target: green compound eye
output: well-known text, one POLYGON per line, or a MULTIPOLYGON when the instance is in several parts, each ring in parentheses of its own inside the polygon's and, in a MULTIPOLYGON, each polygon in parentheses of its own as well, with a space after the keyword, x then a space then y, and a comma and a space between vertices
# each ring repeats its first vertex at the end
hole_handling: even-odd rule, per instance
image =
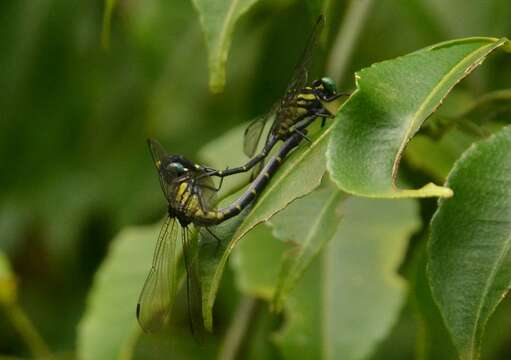
POLYGON ((338 91, 337 90, 336 84, 334 80, 328 77, 324 77, 320 79, 325 89, 326 90, 330 93, 334 94, 338 91))
POLYGON ((181 163, 177 162, 171 162, 173 163, 169 163, 166 167, 167 170, 174 172, 179 175, 185 172, 185 168, 184 167, 181 163))

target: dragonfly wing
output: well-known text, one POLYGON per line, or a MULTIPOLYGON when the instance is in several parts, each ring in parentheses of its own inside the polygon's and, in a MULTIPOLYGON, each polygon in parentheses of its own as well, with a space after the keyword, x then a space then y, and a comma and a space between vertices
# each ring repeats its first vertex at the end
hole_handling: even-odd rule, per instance
POLYGON ((175 296, 177 288, 177 267, 176 244, 180 229, 181 228, 176 219, 168 217, 161 228, 153 258, 152 266, 148 276, 145 282, 137 304, 137 318, 140 325, 144 331, 149 333, 156 332, 162 329, 168 321, 175 296))
POLYGON ((149 138, 148 140, 147 140, 151 155, 152 155, 153 161, 157 170, 159 170, 160 164, 164 158, 168 156, 168 154, 163 147, 157 140, 149 138))
POLYGON ((306 86, 308 78, 308 74, 311 63, 313 52, 314 54, 315 47, 325 23, 325 18, 321 14, 318 18, 309 38, 302 54, 295 68, 283 99, 281 103, 281 107, 285 107, 293 104, 296 100, 297 94, 306 86))
POLYGON ((152 158, 153 158, 153 162, 157 170, 161 188, 166 198, 169 199, 169 194, 171 193, 169 188, 170 184, 167 184, 160 171, 160 166, 164 160, 168 155, 162 145, 156 140, 151 138, 147 140, 152 158))
POLYGON ((244 136, 244 143, 243 148, 244 152, 248 157, 252 157, 255 153, 262 134, 267 120, 269 116, 265 115, 266 116, 259 117, 253 120, 248 126, 245 131, 244 136))
POLYGON ((204 332, 204 327, 202 317, 202 291, 200 279, 199 257, 198 246, 198 241, 197 237, 192 237, 188 229, 189 228, 184 228, 182 233, 183 253, 183 257, 186 270, 187 280, 187 295, 188 311, 191 331, 196 336, 202 335, 200 334, 204 332))

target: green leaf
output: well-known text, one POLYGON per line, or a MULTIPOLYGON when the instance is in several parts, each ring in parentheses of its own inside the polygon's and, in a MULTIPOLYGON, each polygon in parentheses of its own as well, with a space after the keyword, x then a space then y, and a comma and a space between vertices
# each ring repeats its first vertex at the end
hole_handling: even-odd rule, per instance
POLYGON ((422 124, 437 108, 455 85, 482 63, 488 54, 500 47, 509 48, 509 41, 505 39, 481 38, 468 38, 438 44, 396 59, 382 62, 360 71, 356 75, 357 89, 337 114, 336 121, 328 147, 327 157, 329 170, 333 179, 341 189, 349 193, 371 197, 429 197, 433 196, 446 197, 453 196, 450 189, 430 183, 419 189, 399 189, 396 184, 400 159, 408 142, 419 129, 422 124))
MULTIPOLYGON (((229 253, 230 255, 230 250, 227 250, 233 235, 246 215, 250 208, 247 208, 240 214, 216 226, 208 228, 212 232, 216 238, 206 231, 201 231, 199 236, 200 250, 199 254, 200 262, 200 272, 202 291, 202 306, 204 325, 208 331, 213 331, 213 308, 225 265, 228 255, 224 259, 224 254, 229 253)), ((230 203, 240 195, 241 191, 223 200, 218 206, 221 207, 230 203)))
MULTIPOLYGON (((268 220, 275 214, 286 207, 292 201, 309 193, 319 185, 326 168, 325 158, 326 142, 331 126, 322 131, 317 129, 319 134, 311 135, 312 143, 304 143, 286 158, 282 166, 270 181, 251 209, 244 214, 221 224, 219 227, 225 227, 228 234, 235 228, 236 232, 231 236, 220 236, 221 239, 229 238, 229 244, 222 243, 221 249, 208 255, 201 255, 201 266, 207 261, 207 279, 203 279, 203 309, 206 328, 212 328, 212 316, 211 312, 222 275, 229 255, 240 239, 258 224, 268 220), (240 225, 238 221, 243 221, 240 225)), ((230 202, 235 198, 231 197, 230 202)))
POLYGON ((286 253, 281 266, 276 293, 273 300, 273 305, 276 311, 280 311, 289 293, 294 287, 312 261, 319 253, 323 247, 334 235, 338 227, 341 215, 337 210, 343 198, 342 193, 329 183, 326 187, 319 189, 304 197, 295 201, 283 211, 272 218, 271 223, 274 228, 274 236, 282 240, 290 240, 296 242, 295 247, 286 253))
POLYGON ((250 9, 258 0, 192 0, 198 12, 205 36, 208 49, 209 67, 210 77, 209 82, 211 91, 216 93, 222 91, 225 85, 226 73, 225 69, 232 36, 236 23, 242 15, 250 9))
POLYGON ((297 287, 293 291, 286 304, 286 321, 282 330, 274 335, 274 340, 282 354, 284 359, 299 359, 303 360, 312 359, 323 359, 321 345, 323 344, 322 333, 322 323, 323 315, 330 314, 330 309, 321 307, 321 295, 325 292, 322 288, 321 275, 321 263, 320 259, 315 259, 297 287))
POLYGON ((0 250, 0 303, 8 304, 12 304, 16 301, 17 293, 17 288, 16 279, 13 273, 8 259, 6 255, 0 250))
POLYGON ((481 340, 487 321, 511 286, 511 258, 510 254, 511 242, 511 159, 509 155, 511 148, 511 127, 507 127, 496 135, 471 147, 456 164, 448 178, 447 185, 454 190, 455 196, 451 199, 440 201, 438 210, 432 221, 429 251, 429 277, 433 293, 461 359, 477 359, 480 351, 481 340))
POLYGON ((231 264, 236 274, 236 283, 239 290, 245 294, 269 300, 274 296, 277 283, 278 274, 282 256, 287 247, 283 242, 279 241, 272 236, 271 229, 265 224, 260 224, 247 234, 243 241, 239 243, 232 255, 231 264))
POLYGON ((107 359, 120 359, 129 358, 133 352, 136 341, 142 332, 137 322, 135 312, 138 297, 150 268, 155 245, 160 227, 159 223, 157 226, 135 227, 124 230, 114 239, 105 262, 101 266, 96 274, 93 286, 88 298, 86 312, 79 325, 78 332, 78 354, 80 359, 92 359, 96 360, 107 359))
POLYGON ((286 309, 288 313, 286 326, 276 338, 286 359, 365 359, 374 351, 377 344, 388 334, 398 316, 406 294, 405 282, 397 275, 397 270, 405 255, 408 239, 418 226, 418 211, 416 202, 412 200, 393 201, 350 198, 343 203, 343 220, 336 234, 323 253, 320 264, 316 262, 291 294, 286 304, 286 309))

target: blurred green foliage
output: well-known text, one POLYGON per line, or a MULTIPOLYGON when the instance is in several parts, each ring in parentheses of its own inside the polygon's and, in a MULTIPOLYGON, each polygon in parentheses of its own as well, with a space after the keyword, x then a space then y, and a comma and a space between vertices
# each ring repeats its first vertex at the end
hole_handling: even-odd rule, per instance
MULTIPOLYGON (((153 223, 162 217, 165 208, 146 146, 145 137, 158 137, 172 153, 182 153, 197 160, 202 147, 228 130, 266 112, 284 89, 318 9, 326 10, 328 24, 325 46, 316 57, 320 69, 338 33, 350 1, 334 0, 260 0, 240 19, 234 29, 226 70, 224 93, 213 94, 209 91, 208 52, 198 14, 191 1, 175 0, 119 0, 113 12, 108 50, 101 47, 104 1, 4 0, 0 4, 0 157, 2 165, 0 180, 0 251, 6 253, 18 281, 19 302, 52 351, 60 358, 74 358, 76 349, 77 325, 84 313, 93 275, 104 258, 110 241, 119 230, 128 225, 153 223)), ((367 19, 359 19, 363 22, 339 88, 353 88, 353 72, 383 59, 392 58, 447 39, 478 35, 501 37, 511 35, 511 3, 507 0, 453 0, 384 0, 371 2, 367 19)), ((204 351, 214 358, 232 318, 240 296, 231 268, 227 269, 215 306, 215 336, 200 350, 188 334, 179 332, 168 346, 177 358, 204 358, 204 351)), ((509 87, 511 80, 511 68, 502 56, 495 56, 455 91, 466 103, 489 91, 509 87)), ((241 344, 251 358, 279 358, 284 355, 277 350, 278 339, 269 340, 267 335, 280 328, 282 318, 268 313, 266 306, 257 302, 254 321, 250 328, 253 342, 241 344)), ((381 343, 372 356, 376 359, 414 357, 416 344, 408 329, 415 331, 419 322, 407 305, 388 338, 381 343)), ((0 312, 0 355, 30 356, 30 350, 4 315, 0 312)), ((138 359, 161 359, 167 352, 159 339, 143 336, 134 350, 138 359)), ((416 162, 412 156, 405 167, 409 180, 421 186, 429 176, 442 180, 450 166, 409 174, 416 162)), ((494 336, 485 351, 489 360, 510 358, 509 337, 494 336)), ((412 250, 420 254, 422 241, 417 237, 412 243, 409 256, 403 260, 405 270, 415 267, 412 250)), ((426 200, 421 202, 422 223, 427 225, 434 203, 426 200)), ((497 316, 508 319, 511 314, 510 301, 505 301, 497 316)), ((316 263, 305 280, 305 286, 313 284, 319 270, 316 263)), ((487 326, 509 330, 496 318, 487 326)), ((186 330, 186 320, 182 318, 181 330, 186 330)), ((457 146, 453 151, 457 156, 461 151, 457 146)))

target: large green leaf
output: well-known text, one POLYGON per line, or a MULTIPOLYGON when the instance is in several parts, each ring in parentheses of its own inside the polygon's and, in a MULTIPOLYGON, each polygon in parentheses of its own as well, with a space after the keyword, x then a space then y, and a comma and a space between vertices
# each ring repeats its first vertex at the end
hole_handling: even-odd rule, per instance
POLYGON ((400 311, 406 292, 405 282, 397 275, 397 269, 404 258, 409 237, 418 226, 418 211, 416 203, 412 200, 397 201, 350 198, 345 201, 343 207, 343 220, 336 234, 323 253, 321 267, 312 266, 311 272, 317 274, 311 277, 309 271, 291 294, 286 304, 288 319, 286 326, 278 336, 278 341, 285 357, 291 359, 363 359, 368 357, 393 326, 400 311), (305 352, 304 348, 311 346, 309 351, 305 352))
POLYGON ((108 255, 106 259, 97 272, 92 289, 89 295, 86 312, 79 325, 78 332, 78 355, 80 359, 92 359, 96 360, 107 359, 127 359, 131 357, 136 341, 141 333, 135 314, 135 309, 139 294, 150 268, 155 244, 160 226, 130 228, 122 231, 113 242, 108 255))
POLYGON ((236 233, 229 237, 225 235, 219 238, 230 238, 229 243, 222 243, 221 249, 201 257, 201 265, 207 263, 208 272, 204 272, 209 279, 203 279, 203 292, 204 316, 206 327, 210 328, 212 319, 211 311, 221 278, 229 255, 240 239, 258 224, 268 220, 275 214, 283 209, 294 200, 309 193, 319 185, 326 168, 325 157, 325 152, 330 126, 322 131, 317 129, 317 134, 310 135, 313 141, 309 144, 304 142, 301 146, 286 158, 283 165, 273 177, 250 210, 241 217, 239 216, 220 225, 229 230, 222 230, 221 233, 230 234, 232 230, 237 227, 236 233))
POLYGON ((406 189, 398 189, 396 182, 400 160, 406 145, 423 123, 437 108, 455 85, 482 63, 488 54, 500 47, 511 48, 507 39, 479 38, 468 38, 438 44, 396 59, 382 62, 360 71, 356 75, 357 89, 348 101, 337 114, 337 118, 328 147, 328 168, 333 179, 341 189, 349 193, 372 197, 428 197, 432 196, 447 197, 452 196, 452 190, 429 183, 418 190, 406 189))
POLYGON ((250 9, 258 0, 192 0, 198 12, 205 36, 208 49, 210 80, 210 89, 214 92, 219 92, 223 90, 225 83, 226 73, 225 69, 232 36, 236 23, 242 15, 250 9))
POLYGON ((319 253, 323 247, 334 235, 338 227, 341 215, 338 208, 343 198, 342 193, 330 183, 306 196, 293 202, 290 206, 272 218, 271 223, 274 228, 274 236, 280 239, 294 241, 297 245, 286 253, 282 263, 273 305, 276 311, 280 311, 286 298, 312 261, 319 253))
POLYGON ((511 186, 511 127, 507 127, 496 135, 471 147, 455 165, 446 184, 454 190, 455 198, 440 201, 439 208, 432 221, 431 240, 429 250, 429 276, 434 297, 438 304, 447 326, 453 337, 454 343, 462 359, 476 359, 479 355, 481 340, 487 321, 511 286, 511 186))

